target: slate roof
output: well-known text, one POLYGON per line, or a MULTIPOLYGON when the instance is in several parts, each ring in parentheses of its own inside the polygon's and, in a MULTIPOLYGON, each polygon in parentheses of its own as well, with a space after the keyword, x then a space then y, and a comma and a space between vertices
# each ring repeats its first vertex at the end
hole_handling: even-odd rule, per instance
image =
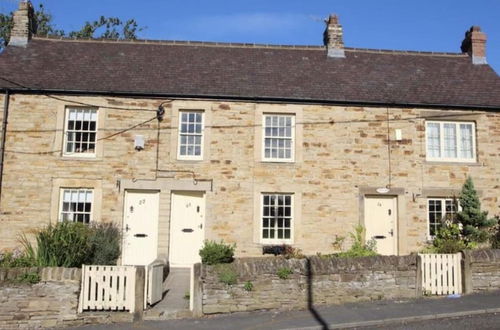
POLYGON ((145 41, 123 42, 115 41, 51 39, 37 37, 30 41, 26 48, 8 46, 0 56, 0 77, 11 81, 0 80, 0 89, 12 88, 19 89, 27 88, 48 91, 65 91, 101 93, 114 93, 186 97, 201 97, 318 102, 331 102, 367 104, 397 104, 401 105, 486 107, 500 109, 500 78, 489 65, 473 65, 469 56, 458 53, 433 53, 355 49, 346 48, 346 58, 327 58, 325 46, 291 46, 145 41))

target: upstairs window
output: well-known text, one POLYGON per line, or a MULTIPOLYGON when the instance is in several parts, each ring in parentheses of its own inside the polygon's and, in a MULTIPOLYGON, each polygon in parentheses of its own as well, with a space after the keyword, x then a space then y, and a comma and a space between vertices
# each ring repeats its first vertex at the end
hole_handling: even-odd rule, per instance
POLYGON ((93 189, 75 189, 65 188, 61 190, 60 213, 60 221, 69 221, 74 222, 89 223, 92 219, 93 189))
POLYGON ((179 117, 180 115, 179 126, 178 159, 193 160, 201 160, 203 157, 203 132, 204 128, 203 115, 204 115, 202 111, 179 111, 179 117))
POLYGON ((97 109, 79 108, 68 108, 66 114, 64 146, 64 156, 72 156, 95 157, 97 128, 97 109))
POLYGON ((458 203, 456 200, 448 198, 429 198, 428 201, 428 237, 433 238, 437 233, 438 229, 440 229, 444 221, 452 221, 455 217, 458 210, 459 210, 458 203))
POLYGON ((261 237, 263 243, 284 243, 292 241, 293 201, 293 196, 290 194, 262 194, 262 232, 261 237))
POLYGON ((295 117, 292 115, 286 115, 269 114, 264 115, 263 136, 263 161, 292 162, 294 161, 294 135, 295 117))
POLYGON ((475 129, 475 125, 471 122, 446 122, 430 121, 426 123, 426 130, 427 160, 436 161, 447 161, 472 162, 476 162, 475 129))

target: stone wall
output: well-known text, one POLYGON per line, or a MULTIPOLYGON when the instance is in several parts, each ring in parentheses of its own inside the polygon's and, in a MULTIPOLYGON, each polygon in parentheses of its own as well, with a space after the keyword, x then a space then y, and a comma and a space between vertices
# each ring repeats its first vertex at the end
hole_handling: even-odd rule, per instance
MULTIPOLYGON (((332 253, 336 236, 348 236, 354 226, 365 221, 362 209, 364 195, 377 194, 376 188, 386 186, 390 180, 392 197, 397 189, 398 221, 397 230, 398 254, 403 255, 421 249, 427 239, 427 197, 446 197, 460 189, 467 176, 473 176, 476 188, 481 191, 482 207, 493 215, 498 213, 500 177, 500 116, 496 113, 408 108, 230 102, 214 100, 175 100, 167 105, 163 122, 151 122, 98 142, 96 158, 75 158, 62 155, 65 107, 84 104, 97 105, 99 116, 99 139, 103 138, 153 118, 158 105, 165 100, 141 98, 74 96, 67 95, 58 100, 40 95, 13 94, 10 98, 9 119, 0 210, 0 249, 17 247, 17 235, 58 220, 60 188, 83 187, 95 189, 94 221, 122 224, 124 192, 120 184, 125 180, 143 183, 145 189, 156 189, 161 176, 193 182, 193 175, 200 184, 207 181, 204 238, 237 243, 237 257, 262 256, 260 201, 262 192, 290 193, 294 195, 293 240, 288 243, 310 255, 332 253), (427 162, 425 151, 425 118, 445 115, 448 120, 470 120, 476 122, 477 161, 473 163, 427 162), (262 113, 287 113, 296 115, 296 130, 295 161, 290 163, 262 162, 262 113), (178 110, 195 109, 204 111, 206 118, 203 161, 178 160, 176 150, 178 138, 178 110), (143 135, 146 147, 141 152, 134 149, 134 135, 143 135), (394 140, 396 128, 402 131, 402 140, 394 140), (387 116, 391 119, 389 126, 390 148, 388 138, 387 116)), ((166 258, 169 254, 170 205, 171 185, 165 185, 160 194, 158 256, 166 258)))
POLYGON ((491 291, 500 290, 500 248, 495 250, 479 250, 470 252, 470 268, 473 292, 491 291))
POLYGON ((338 304, 350 302, 387 299, 414 298, 420 295, 420 287, 417 283, 417 255, 399 257, 394 256, 386 257, 382 256, 351 259, 313 257, 305 259, 264 258, 238 259, 232 264, 221 266, 202 266, 201 278, 203 295, 202 300, 204 314, 222 313, 266 309, 294 309, 307 308, 310 289, 312 293, 312 301, 313 305, 330 304, 338 304), (237 284, 229 285, 220 282, 218 275, 228 269, 237 273, 237 284), (277 274, 283 268, 291 269, 292 273, 287 279, 280 278, 277 274), (245 290, 245 284, 247 280, 254 287, 249 291, 245 290))
POLYGON ((81 319, 77 314, 78 302, 80 287, 81 270, 74 268, 13 268, 9 269, 0 269, 0 328, 4 329, 49 327, 72 324, 81 319), (34 273, 39 273, 41 281, 33 285, 16 283, 12 280, 24 273, 34 273))

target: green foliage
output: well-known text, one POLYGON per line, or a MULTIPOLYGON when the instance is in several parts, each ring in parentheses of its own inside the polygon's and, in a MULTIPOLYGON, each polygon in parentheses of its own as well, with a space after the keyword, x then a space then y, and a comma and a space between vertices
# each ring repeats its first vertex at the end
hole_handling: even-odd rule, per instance
POLYGON ((277 272, 277 276, 281 279, 288 279, 288 278, 292 273, 293 275, 293 270, 287 267, 281 267, 283 268, 279 268, 277 272))
POLYGON ((82 264, 111 265, 116 264, 116 261, 120 254, 120 233, 117 227, 110 224, 95 224, 90 226, 76 222, 60 222, 55 225, 50 225, 45 228, 38 230, 35 234, 37 244, 35 248, 25 235, 21 236, 21 243, 25 250, 24 254, 27 260, 31 261, 32 265, 43 267, 81 267, 82 264))
POLYGON ((103 223, 92 224, 89 238, 89 242, 92 247, 92 257, 89 262, 89 264, 96 265, 111 265, 115 264, 120 255, 121 251, 120 247, 121 243, 121 236, 120 231, 115 225, 103 223))
POLYGON ((247 281, 245 282, 243 287, 245 291, 252 291, 254 287, 252 282, 251 281, 247 281))
MULTIPOLYGON (((34 27, 37 35, 44 36, 55 36, 59 37, 68 36, 72 38, 96 38, 113 39, 132 40, 137 39, 137 33, 145 29, 139 26, 135 19, 131 19, 124 21, 116 17, 107 17, 101 16, 99 19, 92 22, 86 22, 81 29, 67 33, 63 30, 57 29, 53 21, 53 16, 45 10, 44 4, 39 4, 38 8, 34 11, 34 27)), ((10 38, 10 34, 13 27, 13 12, 6 14, 0 13, 0 49, 3 49, 7 45, 10 38)))
POLYGON ((488 230, 497 223, 495 219, 488 219, 488 212, 484 211, 481 211, 481 205, 471 177, 468 177, 462 188, 459 198, 459 200, 462 210, 457 213, 457 220, 462 226, 461 232, 462 238, 466 244, 475 243, 482 243, 487 241, 490 235, 488 230))
POLYGON ((203 264, 211 265, 223 263, 230 263, 233 261, 236 244, 231 245, 225 244, 222 240, 219 244, 215 241, 204 240, 204 246, 200 249, 199 254, 201 257, 203 264))
POLYGON ((456 253, 461 251, 469 247, 461 238, 460 229, 459 225, 455 223, 445 223, 442 227, 438 229, 435 237, 432 243, 432 247, 425 252, 431 253, 456 253))
POLYGON ((185 300, 189 300, 190 298, 190 292, 188 291, 186 291, 183 297, 185 300))
POLYGON ((232 285, 236 283, 237 281, 238 276, 236 272, 233 267, 229 264, 217 264, 215 267, 220 282, 228 285, 232 285))
POLYGON ((334 254, 334 256, 338 257, 347 258, 364 257, 369 256, 374 256, 378 255, 376 251, 376 241, 372 239, 365 243, 363 241, 365 230, 363 226, 358 225, 354 228, 356 233, 351 233, 349 234, 353 242, 353 243, 349 250, 342 252, 334 254))
POLYGON ((39 282, 40 282, 41 279, 39 274, 35 272, 28 272, 30 273, 25 273, 21 275, 20 275, 16 278, 15 282, 22 283, 31 284, 35 284, 39 282))
POLYGON ((99 19, 92 22, 87 21, 81 29, 77 31, 70 32, 68 36, 72 38, 91 38, 114 39, 134 40, 137 39, 137 33, 143 30, 133 18, 126 21, 123 21, 116 17, 107 17, 101 16, 99 19), (99 30, 102 33, 98 34, 99 30))
POLYGON ((491 238, 491 242, 492 248, 496 249, 500 249, 500 218, 498 215, 496 218, 497 224, 495 232, 492 236, 491 238))
POLYGON ((13 251, 8 251, 0 253, 0 268, 26 267, 30 267, 35 266, 35 262, 28 254, 24 253, 19 250, 15 250, 13 251))

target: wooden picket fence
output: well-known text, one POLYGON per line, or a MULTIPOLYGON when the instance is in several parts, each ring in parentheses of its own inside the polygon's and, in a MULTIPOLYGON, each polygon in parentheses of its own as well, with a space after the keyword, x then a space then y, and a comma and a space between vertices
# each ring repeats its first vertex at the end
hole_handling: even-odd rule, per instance
POLYGON ((127 310, 133 313, 135 304, 135 284, 136 270, 134 266, 110 266, 82 265, 82 279, 80 299, 79 312, 90 310, 101 311, 105 310, 112 311, 122 311, 127 310))
POLYGON ((441 295, 458 294, 462 294, 462 286, 461 253, 454 254, 419 254, 422 262, 421 273, 422 271, 422 289, 424 294, 441 295))
POLYGON ((163 296, 163 272, 165 264, 161 261, 156 260, 145 267, 145 282, 144 309, 146 309, 148 305, 152 305, 162 300, 163 296))

